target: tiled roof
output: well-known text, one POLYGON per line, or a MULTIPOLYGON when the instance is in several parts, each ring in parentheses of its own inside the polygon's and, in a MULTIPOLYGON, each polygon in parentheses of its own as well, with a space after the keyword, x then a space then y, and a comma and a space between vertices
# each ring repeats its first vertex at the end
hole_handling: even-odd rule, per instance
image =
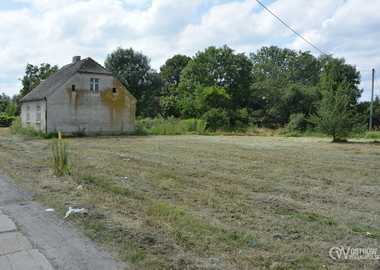
POLYGON ((20 102, 39 100, 43 99, 51 94, 78 72, 81 73, 90 73, 99 74, 112 75, 112 73, 107 70, 102 66, 91 58, 87 58, 77 62, 69 64, 64 66, 58 70, 45 80, 41 82, 38 86, 20 100, 20 102))

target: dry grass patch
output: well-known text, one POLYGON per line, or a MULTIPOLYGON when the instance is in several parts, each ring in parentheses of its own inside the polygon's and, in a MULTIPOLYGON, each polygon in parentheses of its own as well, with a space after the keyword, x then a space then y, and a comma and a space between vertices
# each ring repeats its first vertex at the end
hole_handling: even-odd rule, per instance
POLYGON ((329 257, 329 249, 335 246, 379 248, 380 227, 378 222, 380 189, 377 185, 380 157, 374 153, 380 152, 380 145, 364 141, 342 144, 332 144, 329 139, 317 138, 242 137, 206 136, 159 136, 93 137, 69 139, 69 149, 74 165, 70 176, 54 177, 51 168, 50 140, 35 140, 27 137, 10 135, 7 129, 0 129, 1 159, 4 165, 2 169, 20 183, 35 191, 35 198, 49 206, 57 208, 58 215, 63 215, 68 206, 84 207, 89 210, 86 216, 71 216, 66 222, 71 222, 93 239, 118 252, 121 258, 133 264, 138 269, 359 269, 380 267, 378 260, 334 260, 329 257), (78 189, 79 183, 84 188, 78 189))

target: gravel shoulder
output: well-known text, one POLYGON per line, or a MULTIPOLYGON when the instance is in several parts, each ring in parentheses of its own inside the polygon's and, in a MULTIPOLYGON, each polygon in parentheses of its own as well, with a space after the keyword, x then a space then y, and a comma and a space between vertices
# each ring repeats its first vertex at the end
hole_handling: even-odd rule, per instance
POLYGON ((61 270, 110 269, 128 269, 124 263, 116 261, 115 254, 107 252, 92 242, 81 233, 63 220, 52 213, 47 211, 37 202, 31 200, 32 193, 23 189, 18 186, 6 175, 0 171, 0 206, 4 212, 16 223, 22 233, 26 236, 33 246, 46 256, 55 269, 61 270))

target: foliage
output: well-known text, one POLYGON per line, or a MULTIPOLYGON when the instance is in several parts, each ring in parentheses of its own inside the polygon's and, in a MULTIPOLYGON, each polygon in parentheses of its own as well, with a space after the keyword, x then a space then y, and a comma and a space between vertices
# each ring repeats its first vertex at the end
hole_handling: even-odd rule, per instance
POLYGON ((254 80, 255 82, 262 81, 267 81, 269 80, 279 82, 280 84, 297 83, 301 83, 307 85, 314 85, 319 81, 320 65, 318 60, 308 52, 297 52, 286 48, 282 49, 275 46, 271 46, 269 47, 263 47, 255 53, 251 53, 250 57, 253 63, 254 80))
POLYGON ((206 121, 207 123, 207 127, 213 130, 215 130, 219 128, 227 127, 229 125, 230 117, 228 113, 225 109, 219 108, 211 108, 211 109, 207 111, 202 115, 202 119, 206 121))
POLYGON ((115 75, 115 76, 128 90, 137 100, 137 116, 149 117, 153 117, 157 115, 159 90, 161 85, 160 79, 156 71, 151 68, 150 64, 150 60, 147 56, 140 52, 135 51, 131 48, 126 50, 120 47, 107 56, 105 62, 105 67, 115 75))
POLYGON ((43 63, 39 66, 35 66, 31 64, 27 63, 25 70, 25 74, 23 78, 21 79, 23 87, 20 91, 19 98, 21 98, 28 94, 28 93, 36 87, 44 80, 47 78, 56 71, 58 70, 58 66, 57 65, 51 66, 51 65, 47 63, 43 63))
POLYGON ((9 127, 11 125, 13 118, 14 117, 7 116, 9 115, 5 113, 1 113, 0 111, 0 127, 9 127))
POLYGON ((52 160, 53 158, 53 166, 54 174, 58 176, 67 175, 65 174, 70 174, 70 171, 68 163, 69 152, 68 151, 68 141, 66 140, 61 140, 54 138, 51 142, 52 149, 53 155, 52 160))
POLYGON ((304 129, 306 120, 305 117, 306 116, 302 113, 297 113, 290 115, 288 124, 285 127, 286 131, 290 132, 297 131, 304 129))
POLYGON ((3 94, 0 94, 0 112, 4 112, 7 107, 10 104, 11 100, 9 96, 8 97, 5 93, 1 93, 3 94))
POLYGON ((177 135, 189 133, 204 134, 206 131, 206 121, 199 119, 189 119, 183 120, 176 118, 171 117, 166 119, 162 118, 148 118, 142 119, 137 122, 136 129, 136 134, 143 135, 177 135))
POLYGON ((159 101, 159 114, 164 117, 179 116, 175 109, 175 105, 177 101, 177 90, 181 77, 183 69, 186 67, 191 58, 187 56, 178 54, 167 60, 164 65, 160 67, 160 71, 159 76, 161 80, 162 84, 159 101))
POLYGON ((209 47, 203 52, 198 52, 195 57, 191 60, 183 71, 178 88, 178 95, 180 100, 177 105, 178 109, 181 113, 185 112, 187 117, 199 117, 205 113, 211 108, 219 108, 223 109, 234 108, 243 108, 249 105, 252 64, 248 58, 243 54, 235 54, 233 50, 225 45, 221 48, 217 48, 213 46, 209 47), (186 99, 186 103, 181 101, 186 99), (192 102, 188 101, 195 100, 192 102))
MULTIPOLYGON (((105 64, 138 100, 137 107, 137 115, 144 118, 160 116, 166 118, 173 116, 182 119, 195 118, 207 121, 207 125, 213 129, 241 129, 247 125, 272 128, 281 128, 287 126, 293 129, 289 124, 293 125, 295 120, 289 123, 290 116, 303 115, 305 119, 316 114, 318 105, 323 97, 323 93, 327 91, 337 92, 338 87, 343 83, 347 84, 344 95, 350 98, 349 104, 358 108, 357 113, 362 114, 367 113, 365 104, 357 104, 362 92, 358 87, 360 82, 360 73, 355 66, 347 64, 344 58, 335 58, 331 55, 323 55, 317 58, 308 51, 302 52, 274 46, 263 47, 254 53, 250 53, 248 58, 244 53, 237 53, 226 45, 219 47, 211 46, 202 51, 197 52, 193 58, 184 55, 178 54, 169 59, 161 66, 158 74, 150 67, 148 58, 140 52, 129 49, 118 48, 107 57, 105 64)), ((307 123, 303 121, 300 125, 305 128, 307 123)))
POLYGON ((20 114, 20 106, 16 104, 13 102, 12 102, 5 108, 4 112, 9 116, 19 116, 20 114))
POLYGON ((333 58, 332 55, 321 55, 319 59, 322 65, 321 79, 320 80, 322 90, 326 84, 336 92, 338 88, 342 83, 347 83, 347 87, 345 87, 346 94, 350 96, 350 105, 356 105, 363 91, 363 90, 358 88, 360 82, 361 76, 359 71, 357 71, 355 66, 350 65, 346 63, 344 58, 333 58))
POLYGON ((338 87, 335 92, 333 88, 323 91, 323 97, 319 105, 316 113, 310 117, 310 121, 315 124, 318 130, 333 137, 333 141, 336 142, 346 139, 354 129, 361 125, 361 117, 357 116, 350 104, 351 97, 347 93, 347 89, 350 87, 348 83, 342 82, 338 87))
POLYGON ((15 117, 14 117, 12 122, 10 126, 11 132, 14 134, 20 134, 25 135, 30 137, 34 137, 38 138, 45 139, 53 138, 56 134, 50 133, 46 133, 41 130, 34 129, 33 127, 22 127, 21 117, 19 116, 15 117))
MULTIPOLYGON (((19 114, 19 106, 17 106, 9 96, 4 93, 0 94, 0 114, 2 113, 6 114, 9 118, 9 120, 4 118, 6 117, 3 114, 2 118, 3 118, 2 122, 4 126, 8 126, 11 124, 9 123, 7 124, 8 121, 11 121, 13 116, 18 116, 19 114)), ((1 127, 1 123, 0 125, 1 127)))
POLYGON ((178 87, 183 69, 186 67, 191 58, 187 56, 179 54, 177 54, 171 58, 166 61, 165 64, 160 67, 160 71, 159 75, 162 81, 164 87, 166 87, 170 92, 170 89, 178 87))
MULTIPOLYGON (((374 130, 379 130, 380 128, 380 99, 377 95, 373 101, 373 105, 372 126, 374 130)), ((371 102, 369 101, 365 101, 359 103, 355 106, 359 114, 366 115, 366 122, 369 123, 370 117, 370 112, 371 102)))

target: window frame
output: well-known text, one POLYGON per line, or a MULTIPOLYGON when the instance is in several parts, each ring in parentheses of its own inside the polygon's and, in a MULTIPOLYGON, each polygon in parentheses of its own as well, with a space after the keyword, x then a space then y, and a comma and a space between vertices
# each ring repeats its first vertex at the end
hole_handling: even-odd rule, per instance
POLYGON ((36 123, 40 123, 41 121, 41 106, 36 106, 36 123))
POLYGON ((90 90, 93 91, 99 91, 99 78, 90 78, 90 90))
POLYGON ((26 108, 26 122, 30 122, 30 108, 28 105, 26 108))

